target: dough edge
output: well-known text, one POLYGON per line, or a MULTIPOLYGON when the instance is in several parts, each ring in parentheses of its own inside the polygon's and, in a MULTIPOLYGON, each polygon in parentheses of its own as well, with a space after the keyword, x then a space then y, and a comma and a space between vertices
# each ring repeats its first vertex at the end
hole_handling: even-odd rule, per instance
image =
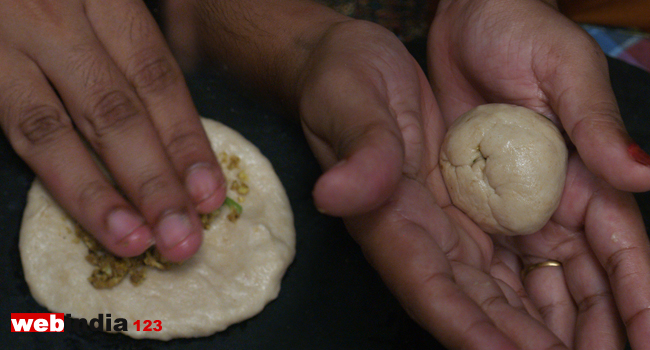
MULTIPOLYGON (((84 260, 87 250, 81 242, 75 244, 72 222, 36 179, 29 192, 19 239, 19 248, 26 281, 35 300, 53 312, 60 312, 89 320, 101 314, 111 314, 112 321, 123 317, 129 322, 127 336, 165 340, 182 337, 199 337, 209 335, 256 315, 271 301, 278 296, 281 281, 295 254, 295 231, 292 211, 285 191, 271 164, 256 147, 237 132, 216 121, 201 119, 215 154, 225 152, 238 155, 249 178, 250 192, 243 204, 244 212, 235 225, 223 218, 227 213, 224 209, 215 224, 204 236, 203 246, 197 255, 173 271, 159 272, 148 268, 147 278, 142 285, 134 288, 128 280, 110 290, 96 290, 86 281, 93 267, 84 260), (162 331, 135 332, 134 320, 162 320, 162 331), (224 281, 230 281, 231 285, 224 285, 224 281)), ((236 195, 229 189, 229 196, 236 195)))

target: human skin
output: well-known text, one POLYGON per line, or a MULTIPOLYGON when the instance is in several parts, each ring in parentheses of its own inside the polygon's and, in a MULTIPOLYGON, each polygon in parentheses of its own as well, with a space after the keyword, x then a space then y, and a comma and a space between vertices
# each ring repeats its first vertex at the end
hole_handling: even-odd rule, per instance
POLYGON ((616 347, 616 336, 593 336, 589 328, 616 329, 617 317, 622 317, 634 348, 647 348, 646 330, 648 326, 648 295, 642 292, 629 299, 623 295, 623 288, 648 288, 648 255, 645 231, 635 214, 637 210, 631 195, 615 191, 610 185, 622 190, 645 191, 650 183, 647 165, 639 155, 627 154, 632 142, 624 129, 610 85, 605 57, 590 37, 554 10, 554 2, 547 1, 548 7, 536 1, 442 1, 429 36, 429 67, 432 73, 431 81, 443 115, 448 125, 461 113, 480 104, 495 101, 523 105, 546 115, 563 128, 578 151, 570 159, 567 185, 561 204, 548 226, 532 237, 495 238, 496 256, 509 267, 492 274, 504 281, 512 281, 510 287, 521 293, 526 292, 549 326, 564 342, 578 348, 616 347), (527 265, 548 259, 563 261, 564 269, 540 269, 525 280, 525 286, 518 283, 517 275, 508 277, 503 271, 517 271, 518 260, 527 265), (620 314, 594 311, 611 308, 614 302, 620 314), (626 242, 615 242, 621 230, 626 236, 626 242), (622 274, 621 264, 628 264, 627 275, 622 274), (584 259, 585 254, 598 260, 584 259), (597 299, 603 299, 601 303, 591 303, 597 299), (580 163, 583 159, 589 171, 580 163))
MULTIPOLYGON (((262 91, 275 96, 299 117, 308 140, 325 171, 314 187, 314 199, 319 210, 343 217, 351 234, 410 315, 447 347, 477 349, 537 349, 554 348, 599 349, 623 348, 626 329, 634 348, 648 348, 650 249, 638 208, 631 195, 613 188, 642 191, 650 188, 650 170, 626 153, 630 141, 621 125, 602 54, 591 39, 552 8, 553 3, 513 0, 442 2, 431 30, 428 57, 431 85, 410 55, 393 35, 373 24, 350 20, 312 3, 279 0, 231 5, 216 1, 195 2, 194 8, 169 23, 172 45, 183 58, 201 52, 218 61, 262 91), (548 116, 567 131, 578 150, 570 157, 566 186, 558 210, 543 230, 524 238, 496 238, 486 234, 450 202, 438 165, 438 152, 447 126, 461 113, 485 101, 523 104, 548 116), (561 261, 564 267, 534 270, 522 281, 519 274, 524 266, 549 259, 561 261), (491 42, 477 46, 479 41, 505 37, 514 45, 503 55, 489 51, 491 42), (174 45, 174 27, 190 28, 197 36, 183 41, 198 46, 174 45), (613 161, 630 172, 607 172, 613 161), (464 56, 483 63, 470 71, 464 56), (463 22, 463 15, 471 19, 485 15, 485 22, 463 22), (538 69, 530 62, 545 62, 545 76, 538 69), (547 35, 527 37, 542 29, 549 29, 547 35), (482 26, 490 25, 505 32, 494 33, 482 26), (608 156, 602 162, 592 155, 600 153, 608 156), (583 165, 582 152, 590 168, 583 165)), ((170 1, 171 13, 180 13, 181 2, 170 1)))
POLYGON ((218 209, 225 197, 225 182, 218 163, 211 150, 179 68, 169 50, 159 29, 142 1, 134 0, 103 1, 99 0, 35 0, 17 1, 1 0, 0 8, 0 125, 15 150, 34 171, 61 205, 83 226, 111 251, 122 256, 138 255, 155 243, 163 256, 174 261, 185 260, 200 248, 202 229, 198 214, 218 209), (124 196, 106 179, 94 161, 86 145, 101 159, 124 196))
MULTIPOLYGON (((239 2, 235 6, 212 1, 197 2, 184 21, 169 23, 170 28, 195 25, 194 47, 172 44, 182 54, 202 52, 223 63, 263 91, 274 95, 299 116, 310 145, 326 171, 314 187, 315 204, 324 212, 345 217, 346 225, 369 259, 412 317, 448 347, 486 349, 597 348, 622 348, 626 329, 635 349, 647 346, 649 292, 650 250, 638 209, 631 195, 618 191, 586 168, 577 152, 571 156, 566 186, 559 209, 545 228, 523 240, 496 239, 484 233, 451 204, 440 175, 436 157, 446 127, 461 111, 453 109, 457 98, 466 102, 458 109, 467 109, 485 101, 523 103, 553 118, 567 130, 575 130, 575 125, 601 125, 600 129, 585 128, 570 135, 589 160, 590 147, 616 146, 620 165, 635 171, 602 175, 619 188, 641 190, 648 189, 650 170, 639 164, 625 152, 629 140, 620 125, 602 57, 594 43, 550 7, 535 1, 521 1, 507 21, 521 17, 518 28, 524 36, 539 28, 525 27, 530 17, 541 16, 531 24, 547 21, 558 28, 540 42, 524 42, 536 49, 550 46, 551 50, 514 58, 496 55, 485 64, 516 63, 529 68, 531 58, 556 64, 545 68, 551 71, 563 68, 579 76, 549 74, 537 84, 538 90, 520 90, 502 83, 490 91, 485 81, 499 77, 519 88, 531 80, 532 70, 507 71, 490 70, 491 77, 458 75, 446 80, 445 73, 462 71, 463 60, 448 53, 472 56, 474 42, 446 41, 450 35, 481 31, 480 26, 453 27, 462 15, 481 16, 481 4, 511 9, 513 4, 506 1, 466 2, 454 13, 452 3, 442 2, 430 33, 429 62, 436 99, 424 74, 395 37, 376 25, 347 19, 316 5, 295 1, 239 2), (603 102, 591 107, 583 98, 566 93, 550 101, 538 89, 568 88, 561 83, 585 92, 582 96, 600 96, 603 102), (522 266, 551 258, 561 261, 564 267, 531 272, 523 283, 519 276, 522 266), (577 55, 571 60, 547 60, 564 53, 577 55), (581 44, 582 52, 565 51, 574 44, 581 44), (594 144, 605 133, 608 143, 594 144), (596 113, 575 114, 577 109, 596 113), (235 40, 225 32, 239 33, 235 40), (467 82, 472 79, 480 80, 474 86, 467 82)), ((496 11, 486 17, 502 21, 504 13, 496 11)), ((596 161, 594 171, 607 171, 596 161)), ((169 2, 170 8, 182 2, 169 2)))
POLYGON ((429 65, 432 85, 447 125, 464 112, 480 104, 498 102, 517 104, 534 110, 550 118, 562 129, 576 149, 570 157, 566 186, 560 206, 546 227, 532 236, 515 238, 493 237, 497 256, 507 267, 492 275, 504 281, 511 281, 510 287, 520 293, 525 292, 553 331, 567 344, 586 349, 623 347, 614 334, 621 333, 624 325, 634 349, 649 349, 647 330, 650 326, 650 295, 646 292, 649 281, 647 237, 632 195, 618 191, 647 191, 650 187, 650 174, 645 157, 628 151, 636 147, 624 128, 610 84, 605 57, 592 39, 577 26, 558 13, 553 2, 499 0, 495 1, 441 1, 429 38, 429 65), (543 268, 527 277, 524 285, 519 284, 517 276, 504 273, 517 270, 517 259, 526 265, 552 258, 563 263, 563 269, 543 268), (589 331, 598 328, 611 331, 598 335, 589 331))
POLYGON ((591 171, 619 190, 637 192, 650 191, 650 169, 627 152, 633 142, 625 130, 610 83, 605 56, 594 40, 578 26, 560 14, 552 1, 524 0, 498 0, 484 1, 462 0, 458 1, 441 1, 429 37, 428 60, 433 88, 447 125, 472 107, 492 101, 510 103, 530 108, 549 118, 561 126, 577 149, 582 159, 591 171))
MULTIPOLYGON (((348 230, 410 315, 447 347, 472 349, 621 348, 626 329, 634 348, 649 347, 650 250, 638 209, 631 196, 617 190, 649 190, 650 169, 638 164, 625 153, 627 139, 616 116, 611 89, 603 77, 603 54, 552 8, 535 0, 458 1, 441 3, 430 36, 429 59, 432 85, 396 37, 378 25, 349 19, 314 3, 294 0, 180 1, 167 3, 181 16, 170 24, 170 39, 187 66, 202 52, 226 64, 251 85, 278 98, 287 109, 299 116, 308 140, 325 171, 314 187, 315 206, 327 213, 344 217, 348 230), (524 240, 498 240, 481 231, 450 202, 438 168, 438 151, 447 125, 455 117, 454 100, 464 101, 463 108, 485 101, 523 103, 559 121, 579 151, 571 155, 565 191, 558 210, 546 228, 524 240), (515 70, 490 69, 488 77, 472 71, 471 53, 483 48, 467 35, 473 30, 494 41, 486 27, 468 25, 463 16, 488 16, 516 33, 496 32, 532 47, 552 50, 509 51, 513 56, 493 55, 483 61, 515 70), (522 282, 518 275, 523 265, 551 258, 561 261, 564 267, 535 270, 522 282), (552 30, 542 41, 525 37, 547 21, 552 30), (605 155, 622 172, 609 172, 589 153, 605 155), (548 75, 535 75, 533 62, 545 62, 548 75), (456 73, 444 86, 440 73, 456 73), (571 51, 572 44, 587 50, 571 51), (185 27, 185 36, 173 29, 185 27)), ((216 160, 203 152, 203 136, 193 120, 198 120, 177 67, 142 3, 136 0, 55 2, 30 0, 18 3, 0 1, 0 97, 0 121, 13 147, 41 177, 61 204, 113 251, 123 255, 135 254, 163 235, 164 213, 185 212, 191 234, 174 246, 155 241, 165 256, 178 260, 189 257, 201 244, 196 212, 217 207, 223 199, 223 180, 217 173, 216 160), (72 127, 73 123, 103 160, 130 201, 125 200, 104 181, 72 127), (192 190, 186 175, 192 164, 207 164, 216 179, 206 190, 192 190), (107 213, 118 207, 130 214, 118 232, 111 232, 107 213), (128 245, 118 244, 120 232, 132 235, 128 245), (209 204, 204 204, 196 193, 209 194, 209 204)))

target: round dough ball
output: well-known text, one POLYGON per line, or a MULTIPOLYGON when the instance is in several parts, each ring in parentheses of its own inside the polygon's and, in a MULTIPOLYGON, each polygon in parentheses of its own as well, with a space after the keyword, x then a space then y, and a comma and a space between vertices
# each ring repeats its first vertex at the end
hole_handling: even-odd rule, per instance
POLYGON ((442 144, 440 155, 440 163, 444 180, 453 203, 464 212, 485 232, 509 235, 524 235, 534 233, 543 227, 557 208, 563 191, 566 173, 568 152, 563 137, 553 123, 542 115, 523 107, 504 104, 486 104, 478 107, 462 115, 449 129, 442 144))
MULTIPOLYGON (((243 181, 240 175, 243 170, 249 190, 241 204, 244 210, 235 223, 227 219, 228 210, 221 210, 218 216, 204 232, 203 244, 198 253, 181 265, 166 271, 147 269, 146 278, 138 287, 126 280, 110 289, 95 289, 87 280, 95 268, 84 259, 89 249, 74 236, 74 223, 36 179, 30 190, 21 228, 19 246, 26 281, 35 300, 53 312, 70 314, 74 317, 89 320, 111 313, 112 321, 122 317, 128 324, 126 335, 135 338, 149 338, 168 340, 173 338, 206 336, 253 316, 278 295, 282 278, 294 256, 295 248, 295 234, 292 211, 285 191, 271 164, 252 143, 233 130, 215 121, 203 119, 203 125, 214 150, 222 164, 224 174, 230 185, 235 180, 243 181), (137 320, 160 320, 161 331, 138 331, 133 323, 137 320), (235 156, 240 159, 236 167, 224 166, 223 159, 235 156)), ((237 199, 241 195, 229 185, 227 196, 237 199)))

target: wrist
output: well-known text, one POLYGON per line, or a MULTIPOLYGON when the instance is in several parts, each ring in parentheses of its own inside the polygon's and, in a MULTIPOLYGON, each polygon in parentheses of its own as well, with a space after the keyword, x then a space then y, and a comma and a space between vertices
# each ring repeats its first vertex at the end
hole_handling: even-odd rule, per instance
POLYGON ((209 0, 207 1, 195 1, 193 7, 199 52, 206 58, 227 66, 229 70, 263 93, 279 97, 283 104, 291 107, 295 106, 298 82, 302 71, 312 52, 331 27, 351 19, 315 2, 300 0, 251 0, 231 1, 209 0))

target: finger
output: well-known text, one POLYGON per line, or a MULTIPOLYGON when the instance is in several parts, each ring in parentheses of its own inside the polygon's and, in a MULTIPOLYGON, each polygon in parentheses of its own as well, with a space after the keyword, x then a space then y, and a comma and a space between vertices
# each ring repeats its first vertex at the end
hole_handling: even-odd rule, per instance
MULTIPOLYGON (((562 267, 540 267, 534 269, 525 275, 523 281, 526 289, 530 298, 540 314, 543 321, 554 334, 564 342, 569 348, 573 348, 575 334, 577 311, 571 295, 565 282, 565 277, 562 267)), ((526 267, 542 261, 527 259, 526 267)))
POLYGON ((109 250, 121 256, 132 256, 139 255, 151 245, 153 240, 151 232, 140 215, 108 182, 96 165, 75 131, 70 120, 56 95, 43 75, 35 64, 26 57, 16 52, 0 51, 0 119, 2 127, 14 149, 35 172, 61 206, 86 229, 94 233, 95 237, 109 250))
POLYGON ((561 340, 540 322, 523 311, 523 307, 513 306, 509 301, 493 278, 481 271, 463 264, 453 264, 454 275, 458 284, 463 291, 472 298, 493 321, 497 327, 505 333, 523 349, 568 349, 561 340))
POLYGON ((635 156, 627 151, 633 143, 625 129, 609 79, 607 64, 604 54, 593 40, 576 25, 572 30, 575 34, 571 44, 563 48, 567 53, 562 56, 562 62, 554 65, 545 60, 538 65, 542 67, 553 66, 557 69, 550 70, 541 78, 543 91, 549 96, 551 106, 557 114, 568 134, 588 168, 616 188, 625 191, 641 192, 650 190, 650 166, 643 162, 644 157, 635 156))
MULTIPOLYGON (((612 212, 604 211, 594 212, 593 202, 604 192, 615 191, 602 180, 591 174, 581 162, 577 155, 570 156, 567 178, 567 185, 558 209, 552 220, 560 225, 551 227, 559 231, 555 236, 564 238, 554 247, 553 254, 558 254, 557 259, 562 262, 568 287, 577 307, 575 345, 577 349, 623 348, 625 332, 619 316, 620 306, 617 307, 612 294, 616 287, 603 269, 602 254, 591 241, 598 237, 601 244, 612 245, 611 237, 621 231, 628 229, 628 223, 617 220, 613 215, 620 209, 624 212, 628 210, 614 205, 612 212)), ((626 285, 623 289, 632 291, 634 286, 626 285)))
POLYGON ((187 6, 186 0, 167 0, 163 2, 163 14, 165 34, 169 43, 171 49, 176 59, 184 72, 191 72, 198 66, 199 56, 199 49, 197 29, 192 6, 187 6))
POLYGON ((396 193, 397 198, 403 198, 361 217, 346 219, 346 224, 351 234, 360 245, 366 257, 399 300, 411 317, 446 346, 455 349, 519 349, 508 336, 498 329, 477 304, 465 295, 457 286, 447 258, 434 241, 434 236, 454 230, 441 209, 435 207, 432 201, 421 201, 412 194, 423 192, 422 187, 406 185, 402 181, 396 193), (430 232, 425 228, 427 224, 419 224, 400 216, 412 205, 411 200, 417 203, 417 212, 427 213, 427 217, 441 232, 430 232))
POLYGON ((203 128, 180 69, 171 54, 155 21, 142 0, 117 0, 113 1, 93 0, 87 2, 86 9, 90 22, 99 40, 118 67, 124 74, 135 90, 145 106, 177 174, 181 178, 198 211, 202 213, 209 213, 220 207, 226 196, 226 183, 218 163, 203 128))
POLYGON ((585 221, 585 230, 588 240, 600 262, 605 269, 614 294, 620 315, 625 324, 630 342, 633 349, 650 349, 650 296, 650 244, 644 228, 639 210, 632 196, 615 190, 605 185, 590 199, 585 221))
POLYGON ((541 322, 544 322, 537 308, 530 299, 525 289, 520 276, 521 264, 519 257, 512 252, 496 246, 492 263, 490 270, 490 275, 496 279, 503 293, 506 297, 508 301, 512 306, 520 308, 526 312, 532 317, 541 322))
POLYGON ((590 252, 584 251, 575 254, 562 261, 565 267, 565 273, 569 289, 575 301, 577 313, 575 326, 576 330, 574 344, 576 349, 622 349, 624 345, 624 331, 617 312, 615 303, 604 272, 590 252))
POLYGON ((55 39, 43 44, 45 49, 30 52, 59 93, 76 126, 104 162, 114 178, 153 229, 157 247, 163 256, 172 261, 184 260, 193 255, 199 248, 202 237, 202 227, 193 205, 171 164, 145 108, 120 70, 106 53, 99 42, 86 34, 93 30, 80 14, 80 19, 71 20, 66 31, 61 33, 52 33, 55 39), (57 62, 67 62, 63 66, 57 62))
POLYGON ((404 145, 399 128, 385 103, 385 96, 373 92, 376 88, 363 84, 364 79, 360 80, 341 71, 340 75, 333 73, 320 80, 318 84, 338 86, 333 93, 329 87, 307 87, 306 90, 322 92, 304 97, 303 104, 308 106, 303 115, 303 128, 313 150, 318 157, 322 167, 328 170, 319 179, 315 185, 313 193, 316 206, 322 211, 335 216, 351 216, 374 209, 388 198, 399 180, 403 169, 404 145))

